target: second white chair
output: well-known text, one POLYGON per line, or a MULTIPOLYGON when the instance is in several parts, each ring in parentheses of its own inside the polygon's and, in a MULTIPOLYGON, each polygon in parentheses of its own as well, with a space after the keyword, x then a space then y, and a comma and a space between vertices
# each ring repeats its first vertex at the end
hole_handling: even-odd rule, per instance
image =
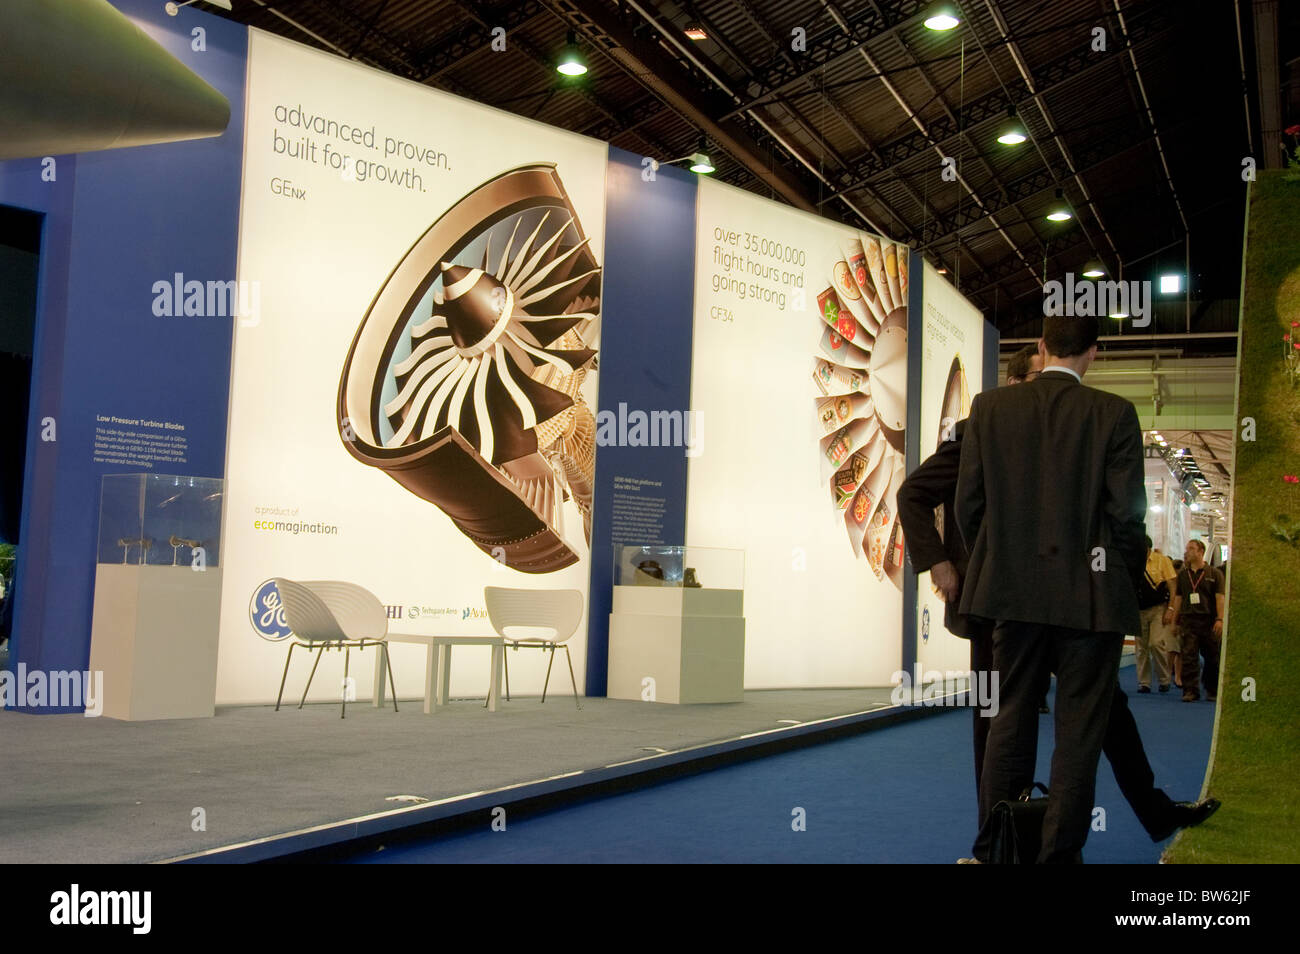
MULTIPOLYGON (((484 591, 488 615, 494 630, 506 640, 507 648, 538 648, 551 653, 541 702, 545 702, 556 648, 565 650, 570 672, 575 704, 581 710, 571 658, 566 641, 575 633, 583 615, 584 596, 579 590, 535 590, 487 586, 484 591), (523 638, 513 637, 505 631, 512 628, 535 628, 551 630, 554 634, 551 638, 533 636, 523 638)), ((506 699, 510 700, 508 661, 507 653, 505 667, 506 699)))

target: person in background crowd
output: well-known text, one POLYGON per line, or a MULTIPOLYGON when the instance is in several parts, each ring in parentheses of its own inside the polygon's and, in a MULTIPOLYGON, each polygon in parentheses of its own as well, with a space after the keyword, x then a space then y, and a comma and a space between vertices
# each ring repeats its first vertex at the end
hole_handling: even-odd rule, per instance
POLYGON ((1177 590, 1171 602, 1180 630, 1183 702, 1193 702, 1200 699, 1201 655, 1205 659, 1204 678, 1207 699, 1214 702, 1217 697, 1221 642, 1225 604, 1225 580, 1220 571, 1204 563, 1205 547, 1202 541, 1194 538, 1187 543, 1184 568, 1177 575, 1177 590))
POLYGON ((1168 692, 1170 681, 1169 661, 1164 646, 1163 629, 1173 623, 1173 613, 1168 603, 1176 587, 1177 576, 1169 559, 1154 548, 1149 534, 1146 538, 1147 556, 1143 578, 1139 582, 1138 595, 1141 625, 1135 640, 1135 653, 1139 693, 1149 693, 1151 689, 1151 670, 1154 663, 1160 693, 1168 692))
MULTIPOLYGON (((1169 666, 1172 676, 1172 683, 1177 688, 1182 689, 1182 662, 1180 633, 1175 620, 1175 624, 1165 628, 1165 647, 1169 661, 1169 666)), ((1178 558, 1172 558, 1172 565, 1176 575, 1180 572, 1183 566, 1183 560, 1178 558)), ((1175 616, 1172 609, 1172 599, 1176 591, 1176 587, 1170 591, 1171 607, 1171 614, 1175 616)))

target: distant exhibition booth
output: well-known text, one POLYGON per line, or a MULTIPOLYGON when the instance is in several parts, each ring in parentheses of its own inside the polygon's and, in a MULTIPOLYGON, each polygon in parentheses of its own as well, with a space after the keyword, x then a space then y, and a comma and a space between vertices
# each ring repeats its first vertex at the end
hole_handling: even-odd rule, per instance
POLYGON ((889 691, 901 672, 967 670, 968 645, 943 630, 943 604, 910 572, 895 498, 903 476, 936 448, 979 391, 996 384, 997 334, 970 303, 910 248, 601 143, 454 97, 189 8, 169 19, 160 4, 123 0, 115 5, 231 106, 229 124, 195 139, 59 156, 53 182, 40 156, 0 163, 0 203, 43 213, 40 299, 13 665, 29 671, 102 672, 102 699, 27 701, 2 715, 6 737, 35 765, 6 798, 43 803, 61 832, 80 831, 62 763, 83 754, 101 766, 76 789, 126 833, 89 851, 104 860, 164 859, 246 842, 243 856, 271 855, 585 782, 602 783, 898 716, 889 691), (132 793, 147 788, 165 805, 163 835, 131 815, 132 793), (69 714, 100 707, 99 721, 69 714))

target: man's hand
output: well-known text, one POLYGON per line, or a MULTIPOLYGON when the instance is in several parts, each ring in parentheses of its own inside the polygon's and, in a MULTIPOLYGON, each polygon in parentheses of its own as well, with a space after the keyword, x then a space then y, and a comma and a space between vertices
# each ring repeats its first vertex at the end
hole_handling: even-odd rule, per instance
POLYGON ((960 579, 954 565, 951 561, 944 561, 932 566, 930 570, 932 584, 937 594, 946 602, 953 602, 957 599, 960 583, 960 579))
POLYGON ((1216 619, 1213 625, 1213 634, 1217 637, 1222 637, 1223 622, 1222 620, 1216 619))
POLYGON ((1166 627, 1172 625, 1175 620, 1175 615, 1172 609, 1167 608, 1164 612, 1162 622, 1166 627))

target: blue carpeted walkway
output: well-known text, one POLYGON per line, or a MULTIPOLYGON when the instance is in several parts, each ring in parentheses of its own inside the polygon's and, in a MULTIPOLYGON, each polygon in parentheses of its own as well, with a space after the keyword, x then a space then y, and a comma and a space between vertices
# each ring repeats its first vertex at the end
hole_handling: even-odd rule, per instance
MULTIPOLYGON (((976 822, 969 712, 957 710, 849 739, 784 754, 507 824, 507 830, 466 833, 434 841, 395 846, 354 859, 357 863, 570 862, 684 863, 694 862, 949 863, 968 853, 976 822), (806 812, 806 831, 791 830, 796 807, 806 812)), ((1211 703, 1183 704, 1178 693, 1137 695, 1134 669, 1129 666, 1120 673, 1159 785, 1178 801, 1197 798, 1208 758, 1214 708, 1211 703)), ((1088 863, 1156 863, 1162 847, 1151 842, 1122 798, 1104 757, 1098 779, 1098 805, 1106 809, 1106 830, 1091 832, 1085 852, 1088 863)), ((1041 717, 1038 779, 1047 782, 1051 740, 1051 716, 1041 717)))

